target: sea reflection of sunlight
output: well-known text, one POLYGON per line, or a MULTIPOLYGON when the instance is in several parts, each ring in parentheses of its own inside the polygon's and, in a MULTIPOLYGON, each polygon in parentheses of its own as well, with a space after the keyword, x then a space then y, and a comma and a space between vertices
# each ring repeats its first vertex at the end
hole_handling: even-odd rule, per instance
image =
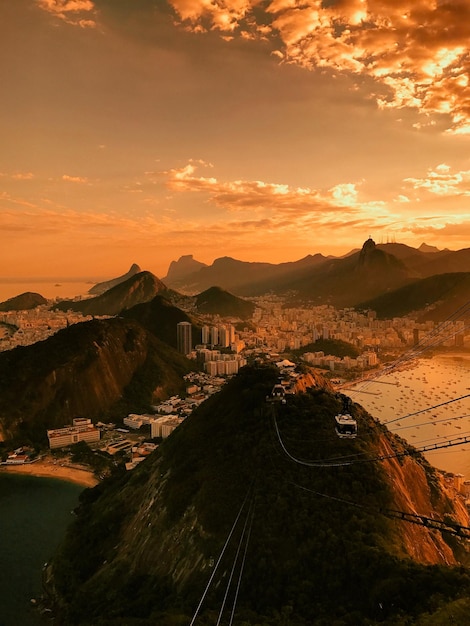
MULTIPOLYGON (((355 393, 361 388, 348 390, 355 401, 363 406, 370 414, 383 423, 398 419, 387 427, 393 432, 397 432, 418 447, 417 440, 422 441, 427 436, 434 441, 444 442, 453 437, 461 437, 468 428, 470 415, 468 411, 470 404, 468 375, 470 368, 470 355, 461 360, 458 356, 438 355, 430 359, 421 359, 401 371, 396 371, 388 378, 396 384, 386 384, 374 385, 374 391, 355 393), (453 398, 463 398, 453 402, 453 398)), ((431 463, 447 471, 462 473, 470 478, 470 455, 461 453, 461 447, 457 445, 449 449, 426 452, 426 457, 432 454, 431 463)))

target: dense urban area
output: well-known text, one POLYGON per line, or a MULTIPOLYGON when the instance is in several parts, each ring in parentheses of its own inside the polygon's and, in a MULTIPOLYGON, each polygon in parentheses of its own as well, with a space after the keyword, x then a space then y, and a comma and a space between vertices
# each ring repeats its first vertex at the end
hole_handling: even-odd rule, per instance
MULTIPOLYGON (((132 469, 155 449, 158 441, 167 437, 191 412, 211 395, 219 391, 223 384, 251 359, 262 358, 283 365, 295 365, 284 358, 286 354, 321 370, 334 383, 359 378, 364 372, 379 368, 383 359, 390 359, 419 342, 421 337, 436 331, 438 325, 431 320, 420 324, 410 316, 384 320, 378 319, 374 311, 361 312, 351 308, 341 309, 326 305, 303 308, 286 308, 283 298, 272 295, 252 299, 256 306, 252 319, 243 324, 240 319, 208 315, 204 315, 199 345, 192 345, 191 323, 183 322, 176 325, 177 349, 195 362, 195 371, 185 376, 185 396, 174 395, 167 400, 151 407, 152 413, 130 414, 122 419, 122 423, 94 423, 89 419, 78 417, 70 424, 46 432, 51 452, 63 454, 62 450, 83 441, 95 451, 100 450, 110 457, 124 461, 127 469, 132 469), (317 341, 342 341, 355 347, 357 356, 336 356, 322 350, 309 350, 317 341)), ((9 350, 17 346, 26 346, 46 339, 61 329, 93 318, 70 310, 65 312, 51 309, 52 302, 29 310, 4 312, 0 316, 0 350, 9 350)), ((465 328, 462 320, 446 323, 445 335, 439 343, 444 346, 465 347, 465 328)), ((12 451, 3 461, 6 465, 28 463, 34 456, 34 450, 25 446, 12 451)))

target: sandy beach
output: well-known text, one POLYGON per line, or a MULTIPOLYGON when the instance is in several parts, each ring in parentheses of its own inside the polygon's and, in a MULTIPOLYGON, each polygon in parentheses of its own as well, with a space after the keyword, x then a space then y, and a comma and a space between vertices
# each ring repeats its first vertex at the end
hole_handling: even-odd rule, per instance
POLYGON ((73 467, 63 466, 48 459, 44 459, 31 463, 19 465, 0 465, 0 471, 15 473, 28 474, 33 476, 42 477, 54 478, 71 482, 87 487, 94 487, 99 481, 92 472, 73 467))

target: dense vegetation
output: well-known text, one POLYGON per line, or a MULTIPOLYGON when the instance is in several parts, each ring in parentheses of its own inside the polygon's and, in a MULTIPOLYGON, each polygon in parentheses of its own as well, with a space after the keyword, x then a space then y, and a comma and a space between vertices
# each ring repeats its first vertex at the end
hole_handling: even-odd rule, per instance
POLYGON ((174 348, 177 348, 177 324, 180 322, 190 322, 192 325, 192 343, 195 345, 201 342, 201 328, 200 324, 180 309, 167 300, 164 296, 157 295, 149 302, 139 304, 121 313, 122 317, 136 320, 144 327, 157 337, 174 348))
POLYGON ((133 320, 111 318, 75 324, 58 332, 44 341, 0 353, 0 426, 5 439, 10 439, 12 445, 47 443, 46 430, 70 423, 73 417, 80 416, 96 419, 122 417, 131 412, 147 411, 156 400, 155 389, 163 396, 184 391, 182 376, 190 370, 191 362, 155 337, 133 320))
POLYGON ((238 317, 242 319, 250 319, 254 313, 255 306, 252 302, 242 299, 216 286, 214 286, 195 296, 196 307, 198 312, 208 314, 217 314, 223 317, 238 317))
POLYGON ((217 624, 227 588, 226 616, 230 613, 241 557, 246 552, 233 623, 243 626, 331 626, 439 624, 431 615, 445 615, 447 602, 454 598, 459 611, 469 617, 467 602, 458 599, 470 590, 468 574, 459 568, 426 567, 401 557, 395 523, 378 513, 391 504, 390 481, 379 463, 359 463, 343 467, 321 467, 323 461, 347 455, 374 456, 384 430, 356 404, 351 410, 358 421, 360 438, 340 441, 335 435, 333 417, 342 407, 338 397, 318 388, 290 398, 286 405, 270 405, 264 400, 277 379, 277 369, 247 367, 220 392, 195 411, 153 454, 130 474, 117 473, 94 489, 83 492, 77 517, 53 563, 53 578, 61 623, 100 626, 188 625, 212 574, 214 578, 194 623, 199 626, 217 624))
POLYGON ((323 351, 325 355, 330 355, 342 358, 346 356, 356 358, 361 352, 352 344, 342 340, 332 339, 318 339, 316 341, 304 346, 300 349, 293 351, 294 354, 301 355, 307 352, 314 352, 323 351))

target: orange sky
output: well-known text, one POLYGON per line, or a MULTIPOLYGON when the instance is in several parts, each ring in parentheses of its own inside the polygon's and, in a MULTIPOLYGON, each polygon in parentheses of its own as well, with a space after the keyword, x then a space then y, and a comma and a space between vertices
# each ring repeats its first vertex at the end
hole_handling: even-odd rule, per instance
POLYGON ((376 242, 395 240, 417 247, 422 243, 455 249, 470 247, 470 89, 469 80, 470 2, 466 0, 18 0, 0 3, 0 68, 1 84, 0 219, 1 229, 0 276, 118 276, 134 262, 162 277, 171 261, 186 253, 207 264, 225 254, 243 260, 282 262, 317 253, 340 255, 360 246, 370 234, 376 242))

